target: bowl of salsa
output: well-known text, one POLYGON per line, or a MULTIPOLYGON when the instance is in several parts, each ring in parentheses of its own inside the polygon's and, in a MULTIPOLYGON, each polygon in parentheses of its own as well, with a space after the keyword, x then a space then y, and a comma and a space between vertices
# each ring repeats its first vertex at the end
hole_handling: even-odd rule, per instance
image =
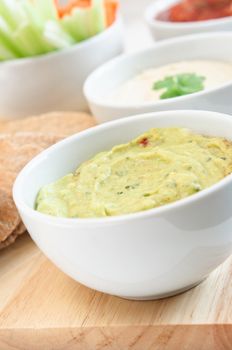
POLYGON ((222 30, 232 30, 232 0, 169 0, 165 1, 159 0, 147 7, 145 14, 146 21, 154 38, 157 40, 166 39, 170 37, 180 36, 194 33, 215 31, 222 30))
POLYGON ((185 22, 190 22, 210 20, 228 17, 232 16, 232 0, 181 0, 167 9, 159 13, 156 18, 161 21, 178 22, 178 23, 185 22))

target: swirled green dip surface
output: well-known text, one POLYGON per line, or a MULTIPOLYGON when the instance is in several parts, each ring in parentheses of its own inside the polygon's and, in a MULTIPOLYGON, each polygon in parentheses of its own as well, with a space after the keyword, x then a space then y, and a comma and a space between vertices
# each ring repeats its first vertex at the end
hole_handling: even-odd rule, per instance
POLYGON ((79 166, 75 173, 69 174, 55 182, 45 186, 40 190, 36 202, 36 209, 43 213, 62 217, 75 218, 100 217, 113 216, 142 211, 161 206, 189 196, 206 188, 216 183, 232 172, 232 143, 222 138, 208 137, 191 133, 188 129, 176 128, 162 128, 151 130, 128 143, 116 146, 109 151, 103 152, 79 166))

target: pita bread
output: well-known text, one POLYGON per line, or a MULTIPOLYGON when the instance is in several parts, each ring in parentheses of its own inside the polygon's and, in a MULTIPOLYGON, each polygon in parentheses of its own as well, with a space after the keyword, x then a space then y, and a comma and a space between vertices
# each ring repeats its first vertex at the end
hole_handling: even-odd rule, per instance
POLYGON ((59 135, 63 138, 81 131, 93 126, 96 125, 95 119, 91 116, 85 113, 65 112, 54 112, 46 114, 40 116, 36 116, 18 120, 0 123, 0 133, 16 133, 21 131, 24 132, 38 132, 42 134, 46 134, 59 135))
POLYGON ((24 167, 29 160, 42 151, 46 148, 60 140, 63 137, 59 136, 42 134, 38 133, 26 132, 20 132, 13 134, 0 134, 0 174, 4 174, 4 172, 13 172, 16 178, 17 173, 24 167))
POLYGON ((22 224, 18 213, 12 198, 12 187, 18 173, 28 161, 43 150, 57 141, 57 137, 53 136, 47 136, 39 134, 25 133, 17 133, 13 135, 7 134, 0 135, 0 214, 0 249, 5 247, 14 242, 18 235, 25 232, 25 228, 22 224))
POLYGON ((25 226, 24 226, 22 222, 20 222, 16 229, 7 237, 4 241, 0 242, 0 250, 7 247, 13 243, 14 243, 17 238, 17 237, 26 232, 25 226))
POLYGON ((19 225, 21 221, 12 198, 4 192, 5 191, 0 190, 0 204, 1 202, 0 209, 0 242, 4 242, 12 233, 19 225))
POLYGON ((26 231, 15 206, 12 197, 12 187, 16 177, 20 170, 36 155, 51 145, 68 136, 74 134, 87 128, 96 125, 94 118, 84 113, 56 112, 40 116, 28 118, 9 122, 0 122, 0 250, 8 246, 14 242, 18 236, 26 231))

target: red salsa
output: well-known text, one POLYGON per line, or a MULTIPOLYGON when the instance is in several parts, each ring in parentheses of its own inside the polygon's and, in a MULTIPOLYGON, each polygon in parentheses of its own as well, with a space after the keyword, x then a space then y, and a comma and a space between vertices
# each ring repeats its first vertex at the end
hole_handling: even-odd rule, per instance
POLYGON ((158 20, 174 22, 190 22, 207 20, 221 18, 225 17, 232 16, 232 0, 183 0, 178 3, 167 10, 160 13, 157 17, 158 20))

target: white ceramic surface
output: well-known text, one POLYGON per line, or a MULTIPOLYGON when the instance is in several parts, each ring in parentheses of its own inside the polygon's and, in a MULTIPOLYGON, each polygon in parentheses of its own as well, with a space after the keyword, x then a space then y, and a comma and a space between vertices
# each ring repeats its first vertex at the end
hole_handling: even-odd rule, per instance
POLYGON ((89 103, 92 112, 100 123, 119 118, 131 115, 156 111, 161 111, 177 109, 197 109, 209 110, 232 114, 232 106, 231 102, 232 96, 232 82, 223 85, 217 88, 205 90, 201 92, 175 98, 140 104, 135 103, 129 105, 110 102, 104 98, 112 91, 124 82, 140 73, 145 69, 152 68, 175 62, 186 60, 205 59, 232 62, 232 33, 223 32, 213 33, 199 34, 166 40, 157 44, 152 47, 133 54, 127 54, 110 61, 100 67, 89 76, 84 85, 84 92, 89 103))
POLYGON ((28 116, 56 110, 87 110, 88 108, 82 89, 84 81, 90 73, 100 65, 111 59, 122 52, 123 46, 122 25, 120 17, 112 26, 96 36, 65 50, 33 58, 13 60, 0 63, 0 117, 11 119, 28 116))
POLYGON ((211 112, 193 111, 172 111, 137 116, 133 118, 122 119, 111 123, 107 123, 68 138, 43 152, 28 164, 19 175, 15 183, 13 191, 14 199, 24 222, 32 238, 46 255, 64 272, 84 285, 97 290, 127 298, 142 299, 150 299, 171 295, 189 288, 201 281, 232 253, 232 174, 215 185, 192 196, 169 205, 139 213, 116 217, 92 219, 76 219, 58 218, 41 214, 33 209, 37 193, 42 186, 53 181, 75 169, 82 162, 100 151, 108 149, 117 144, 126 142, 150 128, 173 126, 187 127, 199 133, 225 137, 232 140, 232 117, 211 112))
POLYGON ((155 19, 159 13, 169 8, 181 0, 157 0, 146 8, 145 13, 145 19, 147 23, 152 35, 155 40, 161 40, 173 37, 186 35, 206 32, 225 31, 227 30, 230 31, 232 30, 232 17, 195 22, 181 23, 166 22, 155 19))

